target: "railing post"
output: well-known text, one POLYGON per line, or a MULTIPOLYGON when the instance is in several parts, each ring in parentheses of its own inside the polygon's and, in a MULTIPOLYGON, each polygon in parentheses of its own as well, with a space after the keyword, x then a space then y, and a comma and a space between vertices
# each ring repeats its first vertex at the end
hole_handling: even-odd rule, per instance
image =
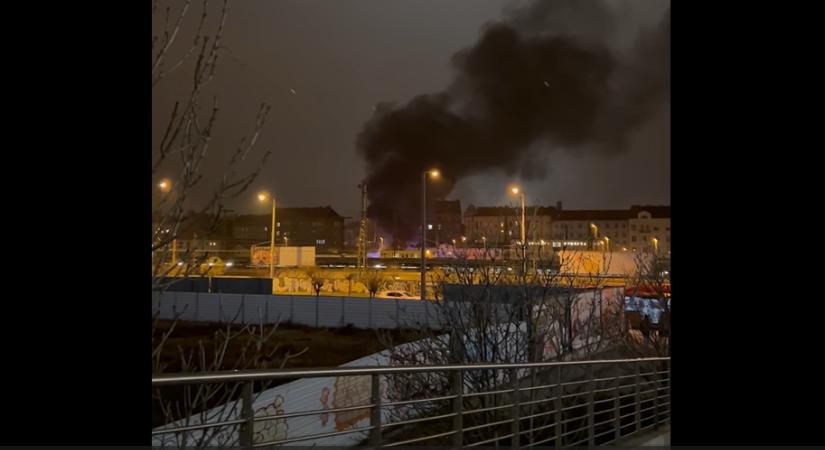
POLYGON ((659 400, 660 374, 655 373, 659 371, 658 363, 654 363, 654 399, 653 397, 654 405, 654 430, 658 429, 659 423, 659 400))
POLYGON ((512 433, 513 435, 511 448, 518 449, 520 442, 520 394, 518 374, 518 369, 513 367, 510 371, 510 379, 513 387, 512 392, 513 405, 512 410, 512 433))
POLYGON ((454 371, 453 372, 452 389, 455 396, 453 400, 453 411, 456 415, 454 416, 453 427, 455 431, 453 435, 453 448, 463 448, 463 371, 459 369, 454 371))
POLYGON ((557 384, 555 390, 555 398, 554 402, 555 412, 555 447, 560 449, 562 442, 562 410, 562 396, 563 392, 561 370, 562 372, 562 366, 557 366, 557 384))
POLYGON ((641 428, 641 405, 640 382, 640 365, 641 363, 637 361, 635 365, 635 375, 634 379, 635 389, 635 413, 636 433, 640 432, 641 428))
POLYGON ((614 445, 617 443, 621 436, 620 400, 621 390, 621 382, 622 378, 621 377, 622 372, 617 365, 616 370, 617 370, 615 391, 614 406, 615 431, 614 438, 614 445))
POLYGON ((370 445, 376 447, 381 447, 381 407, 380 384, 380 375, 376 373, 371 376, 371 402, 373 405, 371 411, 370 425, 372 428, 369 435, 370 445))
POLYGON ((595 399, 594 392, 595 389, 593 364, 587 364, 587 375, 589 380, 588 384, 588 402, 587 406, 588 436, 588 446, 593 448, 595 439, 594 418, 594 403, 595 399))
MULTIPOLYGON (((669 359, 664 363, 666 364, 667 386, 668 406, 668 410, 671 410, 671 399, 670 395, 671 391, 671 360, 669 359)), ((668 413, 667 420, 670 421, 671 417, 670 413, 668 413)))
POLYGON ((242 447, 247 448, 251 448, 253 443, 254 421, 254 415, 252 401, 253 381, 249 381, 244 383, 242 390, 242 397, 241 418, 247 420, 239 426, 239 442, 242 447))
MULTIPOLYGON (((534 411, 535 389, 530 389, 529 396, 528 396, 530 403, 528 410, 528 415, 532 416, 534 411)), ((537 384, 537 368, 530 368, 530 381, 529 388, 535 388, 537 384)), ((534 428, 534 418, 532 417, 529 420, 529 428, 528 443, 532 446, 534 438, 533 430, 534 428)))

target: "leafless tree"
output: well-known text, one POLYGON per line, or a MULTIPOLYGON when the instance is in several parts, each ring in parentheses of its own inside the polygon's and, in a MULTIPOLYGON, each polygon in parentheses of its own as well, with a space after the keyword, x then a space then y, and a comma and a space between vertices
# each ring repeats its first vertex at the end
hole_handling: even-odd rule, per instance
MULTIPOLYGON (((420 339, 408 344, 394 347, 389 342, 391 363, 398 365, 541 361, 587 359, 610 350, 615 342, 622 342, 622 299, 616 288, 609 302, 601 296, 608 283, 607 271, 610 266, 610 254, 590 252, 586 255, 564 249, 554 255, 531 251, 528 246, 516 245, 515 258, 506 261, 485 256, 480 260, 467 260, 458 248, 455 262, 442 272, 433 271, 431 277, 437 300, 433 303, 440 326, 433 332, 419 323, 410 328, 422 329, 420 339)), ((444 374, 410 375, 388 377, 389 392, 397 398, 414 398, 425 393, 429 396, 446 395, 456 388, 444 374)), ((464 371, 461 388, 468 392, 496 391, 512 385, 528 374, 485 370, 464 371)), ((425 402, 394 411, 400 421, 405 417, 431 415, 443 409, 445 405, 425 402)), ((500 421, 510 412, 493 409, 464 417, 466 427, 500 421)), ((483 410, 507 402, 500 396, 474 396, 464 407, 483 410)), ((490 437, 494 430, 468 432, 468 439, 490 437)), ((528 376, 549 376, 535 373, 528 376)))
POLYGON ((310 281, 311 286, 317 297, 320 295, 320 292, 324 285, 326 281, 329 277, 327 273, 315 266, 309 266, 304 268, 304 271, 308 277, 310 281))
POLYGON ((360 275, 356 272, 350 272, 346 274, 345 278, 348 282, 348 296, 351 296, 352 290, 352 282, 358 280, 359 276, 360 275))
MULTIPOLYGON (((153 325, 152 343, 153 347, 153 374, 158 375, 167 372, 172 365, 176 372, 197 373, 210 373, 218 371, 282 368, 292 359, 304 353, 306 348, 294 354, 289 352, 279 355, 280 345, 273 339, 279 324, 266 325, 261 321, 257 324, 240 325, 237 316, 221 328, 216 330, 210 340, 198 339, 195 345, 177 337, 176 332, 182 328, 177 318, 170 321, 161 321, 156 313, 153 325), (169 347, 169 343, 178 341, 173 349, 169 347)), ((183 426, 236 419, 240 412, 241 383, 204 383, 179 387, 157 388, 153 389, 153 401, 161 423, 183 426)), ((238 430, 236 426, 213 427, 202 431, 184 432, 161 437, 152 444, 163 446, 201 448, 236 444, 238 430)), ((270 382, 255 382, 253 399, 269 386, 270 382)))
POLYGON ((645 297, 651 302, 653 307, 659 309, 658 322, 656 329, 650 335, 650 346, 641 345, 641 339, 639 333, 630 333, 627 337, 627 351, 638 355, 659 356, 670 356, 671 314, 670 281, 669 260, 660 257, 652 253, 640 252, 634 256, 634 271, 628 279, 628 293, 631 298, 645 297))
POLYGON ((167 275, 186 275, 196 270, 208 253, 192 246, 179 256, 180 265, 168 263, 178 238, 192 230, 198 221, 206 221, 203 231, 207 238, 225 213, 225 201, 244 192, 258 175, 270 152, 259 155, 259 162, 252 171, 242 171, 240 166, 253 154, 270 108, 267 104, 260 104, 248 138, 241 138, 234 149, 212 148, 219 110, 217 96, 208 95, 207 89, 215 77, 222 53, 229 51, 223 39, 229 0, 221 0, 216 8, 207 0, 201 2, 153 0, 152 75, 153 92, 172 76, 187 76, 189 81, 171 107, 166 124, 153 149, 152 178, 159 183, 162 175, 170 173, 178 174, 162 182, 162 189, 154 189, 152 242, 153 264, 153 289, 161 290, 168 284, 167 275), (202 168, 206 160, 216 158, 228 158, 223 170, 211 185, 204 183, 202 168), (197 206, 192 203, 193 192, 209 191, 208 200, 197 206))
POLYGON ((374 298, 377 292, 385 285, 386 281, 386 276, 380 271, 371 269, 363 272, 361 276, 362 278, 362 282, 365 286, 369 294, 369 298, 374 298))
MULTIPOLYGON (((270 108, 266 103, 261 104, 251 121, 247 137, 240 138, 235 148, 216 148, 215 132, 220 110, 217 96, 209 93, 210 85, 218 74, 219 63, 228 49, 224 40, 229 1, 152 0, 153 35, 152 40, 152 88, 155 95, 172 76, 187 80, 168 110, 161 134, 153 139, 152 164, 153 190, 152 217, 152 290, 163 292, 170 282, 171 276, 186 276, 201 272, 201 265, 210 255, 194 244, 177 253, 178 240, 194 231, 208 239, 226 212, 226 201, 244 192, 258 176, 270 153, 257 151, 256 146, 270 108), (203 171, 206 161, 226 158, 221 173, 207 182, 203 171), (195 196, 208 198, 200 204, 195 203, 195 196), (169 264, 173 253, 178 264, 169 264), (242 169, 251 162, 252 169, 242 169)), ((152 326, 153 372, 160 375, 170 369, 170 352, 178 355, 173 370, 202 373, 222 370, 282 367, 294 356, 288 353, 275 362, 278 346, 271 340, 278 325, 227 325, 207 342, 201 340, 193 347, 167 348, 181 329, 180 320, 162 321, 156 316, 152 326)), ((207 384, 183 387, 171 393, 157 390, 152 395, 164 422, 177 421, 184 424, 229 417, 237 412, 239 385, 230 383, 219 385, 207 384)), ((176 435, 172 441, 177 445, 198 447, 231 443, 233 434, 227 428, 176 435)))

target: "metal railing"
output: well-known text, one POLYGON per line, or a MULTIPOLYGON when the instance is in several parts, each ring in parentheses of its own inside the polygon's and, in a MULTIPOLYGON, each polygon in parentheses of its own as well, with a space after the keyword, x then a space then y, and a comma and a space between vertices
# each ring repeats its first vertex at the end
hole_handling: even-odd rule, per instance
POLYGON ((551 444, 557 447, 606 445, 657 427, 670 421, 670 357, 538 363, 443 365, 435 366, 273 370, 200 374, 161 375, 151 379, 154 388, 209 383, 237 383, 241 386, 238 413, 234 419, 182 426, 178 423, 155 429, 152 436, 179 435, 209 428, 230 428, 238 438, 232 443, 247 447, 302 445, 344 435, 352 435, 351 443, 382 447, 417 445, 445 445, 455 447, 469 447, 483 445, 502 445, 517 448, 551 444), (318 377, 358 377, 369 386, 369 400, 360 404, 321 410, 307 410, 255 416, 253 409, 253 388, 255 382, 318 377), (342 430, 333 432, 307 433, 266 441, 256 441, 254 431, 258 423, 301 417, 346 413, 361 411, 363 419, 342 430), (422 381, 431 388, 425 393, 421 387, 422 381))

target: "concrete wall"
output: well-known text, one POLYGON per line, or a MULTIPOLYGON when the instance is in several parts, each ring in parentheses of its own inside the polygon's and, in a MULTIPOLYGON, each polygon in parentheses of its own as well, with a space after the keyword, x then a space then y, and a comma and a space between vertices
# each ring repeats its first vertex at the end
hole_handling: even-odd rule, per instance
POLYGON ((361 329, 383 328, 387 329, 428 326, 438 330, 436 317, 437 307, 429 301, 361 298, 355 297, 267 295, 209 293, 198 292, 168 292, 154 294, 153 301, 153 313, 164 319, 218 323, 264 323, 289 322, 302 325, 324 327, 335 327, 351 325, 361 329))

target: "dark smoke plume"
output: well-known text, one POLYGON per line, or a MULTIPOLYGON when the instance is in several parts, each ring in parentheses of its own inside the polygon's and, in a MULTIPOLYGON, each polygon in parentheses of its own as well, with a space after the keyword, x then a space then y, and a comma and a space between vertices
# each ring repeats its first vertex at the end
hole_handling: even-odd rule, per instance
POLYGON ((608 47, 621 13, 593 0, 543 0, 510 13, 506 20, 488 25, 475 45, 454 55, 452 63, 457 73, 455 80, 443 92, 419 96, 403 105, 385 105, 379 108, 358 136, 356 148, 367 164, 370 207, 369 214, 382 228, 390 232, 395 222, 399 228, 395 237, 404 240, 413 238, 419 224, 421 172, 432 167, 438 167, 444 176, 440 181, 427 185, 430 198, 446 197, 458 180, 476 173, 495 169, 529 178, 544 177, 542 158, 530 144, 542 141, 541 151, 548 152, 557 148, 607 155, 625 152, 629 134, 669 101, 669 65, 670 11, 656 29, 641 32, 630 52, 620 52, 608 47))

